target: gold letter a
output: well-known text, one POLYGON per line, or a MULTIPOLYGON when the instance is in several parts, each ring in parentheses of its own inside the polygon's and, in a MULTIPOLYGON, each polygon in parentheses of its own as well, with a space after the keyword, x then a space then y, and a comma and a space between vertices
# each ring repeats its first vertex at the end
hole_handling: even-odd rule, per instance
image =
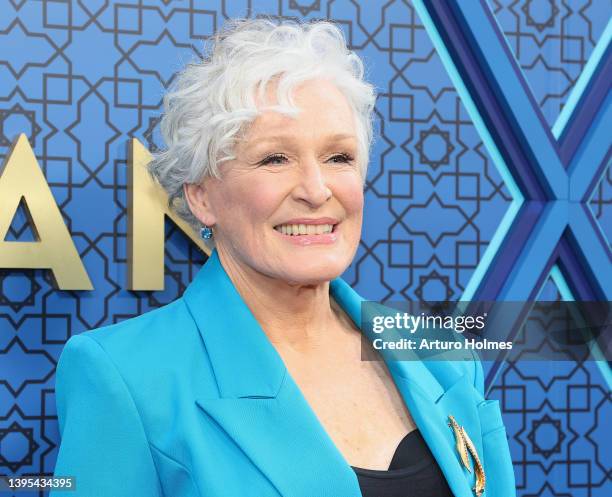
POLYGON ((9 155, 3 170, 0 170, 0 268, 8 268, 51 269, 57 288, 64 290, 93 290, 92 285, 48 185, 25 135, 21 134, 9 155), (26 203, 31 225, 37 241, 32 242, 4 241, 22 197, 26 203))

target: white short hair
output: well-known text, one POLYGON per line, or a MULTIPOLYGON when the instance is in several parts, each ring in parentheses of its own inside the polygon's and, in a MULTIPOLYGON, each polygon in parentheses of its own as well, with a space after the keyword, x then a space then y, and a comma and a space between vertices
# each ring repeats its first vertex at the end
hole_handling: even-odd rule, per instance
POLYGON ((365 81, 363 63, 357 55, 348 49, 342 31, 331 22, 321 21, 304 23, 290 22, 275 23, 270 20, 257 19, 232 21, 208 41, 203 59, 189 64, 179 73, 173 86, 164 98, 164 114, 161 121, 161 133, 167 148, 154 154, 148 169, 167 192, 169 205, 197 231, 203 225, 191 212, 183 194, 183 183, 198 183, 207 176, 219 177, 218 165, 224 161, 233 159, 233 150, 238 136, 262 112, 255 103, 263 96, 270 81, 277 83, 277 105, 268 108, 294 116, 297 111, 290 93, 295 86, 306 81, 323 78, 331 81, 346 97, 355 117, 359 147, 358 160, 365 179, 372 134, 372 113, 376 96, 373 86, 365 81))

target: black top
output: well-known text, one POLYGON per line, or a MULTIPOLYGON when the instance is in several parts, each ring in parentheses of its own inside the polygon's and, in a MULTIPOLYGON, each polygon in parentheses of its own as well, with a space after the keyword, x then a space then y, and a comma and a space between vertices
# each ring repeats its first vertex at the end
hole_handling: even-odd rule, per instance
POLYGON ((423 438, 418 430, 414 430, 406 435, 398 445, 388 470, 373 470, 354 467, 363 497, 449 497, 453 496, 442 472, 423 438))

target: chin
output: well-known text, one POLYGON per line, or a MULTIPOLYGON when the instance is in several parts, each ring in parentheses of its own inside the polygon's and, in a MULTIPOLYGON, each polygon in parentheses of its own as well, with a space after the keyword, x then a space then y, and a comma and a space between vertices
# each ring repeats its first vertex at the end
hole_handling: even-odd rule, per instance
POLYGON ((308 257, 292 257, 286 271, 283 272, 287 281, 299 284, 318 284, 330 281, 340 276, 347 268, 350 263, 346 258, 320 257, 311 255, 308 257))

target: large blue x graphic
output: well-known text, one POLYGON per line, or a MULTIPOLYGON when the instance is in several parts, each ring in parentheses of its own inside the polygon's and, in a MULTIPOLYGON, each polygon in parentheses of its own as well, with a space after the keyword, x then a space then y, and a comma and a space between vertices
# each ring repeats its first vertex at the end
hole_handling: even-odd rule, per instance
MULTIPOLYGON (((530 90, 527 82, 491 11, 484 0, 412 0, 414 5, 484 143, 501 173, 514 200, 465 291, 462 300, 517 301, 535 300, 547 277, 551 274, 568 286, 565 292, 580 300, 612 300, 612 254, 608 243, 588 204, 592 194, 610 161, 612 151, 610 125, 612 121, 612 21, 608 24, 552 130, 548 126, 530 90)), ((518 316, 515 323, 503 323, 504 333, 511 338, 522 325, 524 316, 518 316)), ((497 363, 489 371, 487 382, 490 386, 501 366, 497 363)), ((609 367, 600 360, 600 366, 609 374, 609 367)))
POLYGON ((553 266, 558 265, 576 298, 583 300, 612 300, 612 259, 610 246, 587 204, 611 157, 612 94, 609 83, 612 78, 612 23, 608 25, 553 129, 549 128, 521 70, 485 0, 453 1, 415 0, 414 4, 470 114, 514 198, 514 204, 498 231, 497 243, 493 243, 467 288, 463 299, 521 301, 534 300, 553 266))
POLYGON ((552 131, 548 126, 509 47, 485 1, 451 2, 418 0, 414 3, 448 69, 459 79, 454 81, 467 107, 473 106, 483 138, 498 156, 497 166, 510 172, 510 189, 519 205, 487 268, 467 296, 484 300, 528 300, 534 298, 553 264, 559 263, 577 298, 612 300, 612 258, 609 244, 588 206, 589 199, 610 160, 611 153, 609 124, 612 116, 612 95, 609 82, 612 75, 611 24, 605 31, 559 120, 552 131))

